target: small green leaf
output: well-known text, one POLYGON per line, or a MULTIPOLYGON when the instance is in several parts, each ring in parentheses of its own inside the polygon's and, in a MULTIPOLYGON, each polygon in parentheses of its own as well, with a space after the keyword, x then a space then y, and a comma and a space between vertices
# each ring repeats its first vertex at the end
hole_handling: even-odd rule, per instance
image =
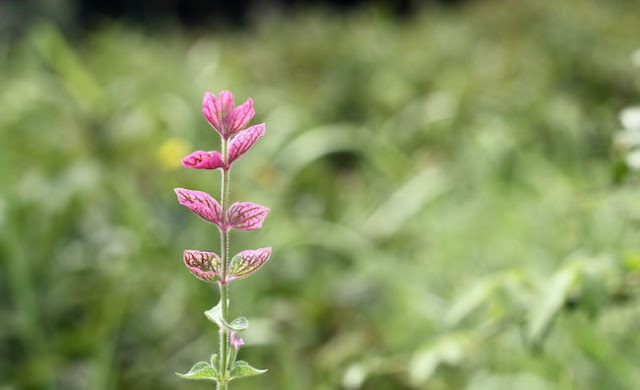
POLYGON ((257 369, 249 365, 246 361, 239 360, 234 363, 231 372, 231 379, 235 379, 243 377, 259 375, 268 371, 265 369, 257 369))
POLYGON ((196 380, 217 380, 218 376, 217 372, 215 367, 206 362, 202 361, 195 364, 187 374, 175 373, 180 377, 185 379, 196 380))
POLYGON ((243 331, 247 329, 248 327, 248 320, 244 317, 239 317, 235 319, 231 322, 231 323, 227 325, 227 328, 233 331, 243 331))
POLYGON ((244 317, 239 317, 235 319, 229 323, 225 321, 222 315, 222 310, 221 303, 219 303, 209 310, 204 312, 205 316, 211 321, 215 323, 220 327, 223 327, 231 331, 245 331, 248 327, 248 320, 244 317))
POLYGON ((221 302, 219 302, 219 303, 210 309, 204 312, 205 316, 211 321, 215 323, 220 327, 223 327, 222 314, 222 309, 221 302))
POLYGON ((213 354, 211 357, 210 362, 211 360, 211 367, 214 367, 212 368, 217 369, 220 365, 220 360, 218 354, 213 354))

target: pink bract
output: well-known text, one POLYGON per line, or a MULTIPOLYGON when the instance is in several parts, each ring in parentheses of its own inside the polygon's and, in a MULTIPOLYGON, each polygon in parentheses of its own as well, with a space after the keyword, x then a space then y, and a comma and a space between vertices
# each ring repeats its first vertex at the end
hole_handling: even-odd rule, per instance
POLYGON ((218 202, 207 193, 200 191, 190 190, 182 188, 175 188, 174 190, 177 196, 179 203, 187 207, 197 215, 206 220, 217 225, 224 230, 224 225, 222 208, 218 202))
POLYGON ((229 143, 228 160, 227 166, 230 166, 232 162, 248 151, 258 139, 262 137, 265 133, 265 124, 263 123, 248 128, 238 133, 236 137, 229 143))
POLYGON ((215 169, 219 168, 226 169, 226 165, 221 154, 217 151, 212 151, 208 152, 202 151, 196 151, 183 158, 182 163, 183 166, 188 168, 203 169, 215 169))
POLYGON ((221 91, 218 97, 211 93, 205 93, 202 105, 202 113, 210 123, 222 137, 226 140, 232 137, 246 126, 255 114, 252 98, 248 98, 244 103, 234 108, 234 98, 231 92, 227 91, 221 91))
POLYGON ((261 228, 264 220, 269 210, 268 208, 249 202, 236 202, 231 206, 227 212, 226 227, 241 230, 253 230, 261 228))
POLYGON ((177 196, 179 203, 187 207, 197 215, 206 220, 217 225, 221 230, 225 231, 230 229, 245 230, 253 230, 261 228, 269 209, 265 207, 249 202, 235 202, 227 211, 225 220, 223 217, 222 207, 212 196, 205 192, 180 188, 175 188, 174 190, 177 196))

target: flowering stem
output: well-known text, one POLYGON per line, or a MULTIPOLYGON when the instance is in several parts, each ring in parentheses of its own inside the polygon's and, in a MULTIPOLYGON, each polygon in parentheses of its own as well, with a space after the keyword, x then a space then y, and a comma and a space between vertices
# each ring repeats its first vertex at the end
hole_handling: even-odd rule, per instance
POLYGON ((220 231, 220 254, 195 250, 184 250, 183 261, 190 272, 200 280, 219 284, 220 300, 213 308, 205 312, 207 318, 219 325, 219 346, 218 353, 211 356, 211 363, 197 362, 187 374, 176 374, 185 379, 210 379, 216 381, 216 390, 227 390, 229 382, 235 378, 258 375, 267 371, 254 368, 245 362, 236 361, 239 347, 244 343, 242 339, 236 337, 236 332, 246 329, 248 322, 243 316, 229 323, 229 293, 227 285, 229 281, 246 277, 252 274, 270 258, 272 251, 271 247, 240 251, 234 258, 230 258, 230 229, 253 230, 261 228, 269 209, 251 202, 237 202, 229 207, 230 179, 230 167, 233 162, 250 149, 255 142, 265 134, 265 123, 259 124, 243 129, 255 114, 252 98, 238 106, 234 106, 233 95, 228 91, 221 91, 219 98, 210 93, 206 93, 203 99, 203 113, 207 120, 222 137, 220 151, 196 151, 182 159, 182 165, 188 168, 222 170, 220 203, 206 192, 177 188, 173 189, 179 202, 200 217, 218 227, 220 231))
MULTIPOLYGON (((221 258, 222 278, 219 284, 220 288, 220 295, 222 311, 222 318, 226 322, 228 314, 228 295, 226 279, 227 279, 227 272, 229 257, 229 229, 221 229, 221 245, 220 243, 221 258)), ((220 327, 220 367, 219 371, 220 375, 218 386, 221 389, 226 390, 228 381, 229 367, 228 357, 229 353, 229 331, 224 327, 220 327)), ((222 215, 225 216, 228 206, 228 199, 230 183, 229 170, 223 169, 221 183, 221 199, 222 215)), ((224 161, 227 161, 228 144, 228 140, 222 139, 222 153, 224 161)))

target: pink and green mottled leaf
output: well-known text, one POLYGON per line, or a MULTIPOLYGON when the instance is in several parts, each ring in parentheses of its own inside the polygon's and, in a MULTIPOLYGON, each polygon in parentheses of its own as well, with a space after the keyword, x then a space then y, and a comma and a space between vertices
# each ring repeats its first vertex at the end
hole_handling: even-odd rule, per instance
POLYGON ((238 133, 236 137, 232 139, 229 145, 228 158, 228 165, 230 166, 232 162, 248 151, 258 139, 262 137, 265 133, 265 123, 250 127, 238 133))
POLYGON ((246 102, 235 108, 224 118, 223 123, 226 135, 225 140, 233 136, 244 128, 254 116, 255 112, 252 99, 248 98, 246 102))
POLYGON ((221 269, 221 259, 216 253, 210 252, 205 252, 194 250, 185 250, 183 254, 183 260, 186 266, 193 275, 197 277, 197 278, 206 282, 214 282, 219 280, 222 276, 221 269))
POLYGON ((272 252, 272 247, 270 247, 253 250, 246 250, 241 252, 234 256, 230 263, 227 281, 246 277, 252 274, 268 261, 272 252))
POLYGON ((268 208, 249 202, 237 202, 232 205, 227 212, 227 223, 225 227, 240 230, 253 230, 261 228, 264 220, 269 210, 268 208))
POLYGON ((187 207, 197 215, 206 220, 217 225, 222 228, 224 228, 222 208, 219 203, 208 194, 204 192, 179 188, 174 189, 177 196, 179 203, 187 207))
POLYGON ((208 152, 202 151, 196 151, 183 158, 182 163, 183 167, 198 169, 215 169, 219 168, 226 169, 226 165, 221 154, 217 151, 212 151, 208 152))

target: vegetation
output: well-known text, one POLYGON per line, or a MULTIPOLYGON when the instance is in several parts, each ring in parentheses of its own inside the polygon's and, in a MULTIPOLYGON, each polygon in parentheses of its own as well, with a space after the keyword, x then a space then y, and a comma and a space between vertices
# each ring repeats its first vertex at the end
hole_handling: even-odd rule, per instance
POLYGON ((629 58, 638 45, 637 2, 580 0, 553 2, 479 1, 450 9, 428 8, 410 19, 393 19, 371 8, 343 16, 317 9, 293 15, 263 14, 250 29, 239 31, 145 31, 119 23, 108 24, 78 39, 67 39, 49 23, 33 24, 28 33, 0 48, 0 389, 211 389, 209 383, 183 383, 172 372, 187 372, 194 356, 208 356, 217 343, 203 312, 217 299, 217 290, 193 281, 181 261, 183 248, 217 251, 218 236, 176 203, 172 188, 183 187, 217 193, 217 181, 181 167, 179 160, 195 148, 218 149, 199 110, 203 92, 229 89, 243 102, 250 95, 256 103, 256 123, 267 122, 267 134, 235 170, 231 201, 249 199, 270 208, 269 229, 232 235, 233 250, 272 245, 273 258, 240 289, 229 288, 235 302, 230 317, 252 314, 240 358, 270 371, 254 380, 233 382, 232 389, 513 389, 637 389, 640 382, 639 304, 640 260, 638 182, 612 150, 612 137, 619 128, 618 111, 640 101, 640 73, 629 58))

